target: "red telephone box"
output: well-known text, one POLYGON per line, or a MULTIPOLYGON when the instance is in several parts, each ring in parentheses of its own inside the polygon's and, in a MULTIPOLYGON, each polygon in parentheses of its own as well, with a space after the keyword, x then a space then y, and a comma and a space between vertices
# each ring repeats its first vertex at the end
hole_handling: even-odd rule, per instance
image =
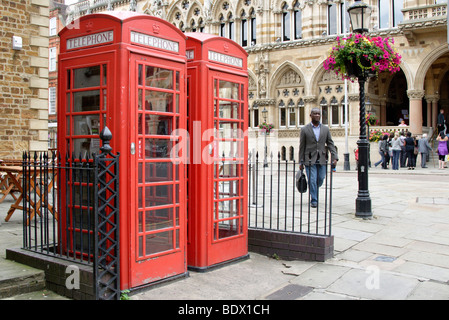
MULTIPOLYGON (((130 12, 110 12, 84 16, 60 32, 59 76, 58 99, 58 149, 63 156, 68 152, 78 155, 99 152, 99 133, 106 125, 114 135, 110 143, 114 152, 120 152, 120 267, 121 289, 133 288, 173 276, 181 276, 186 273, 186 185, 182 152, 174 152, 182 136, 176 135, 176 129, 186 129, 186 75, 185 34, 169 23, 156 17, 130 12)), ((80 234, 92 230, 77 230, 80 234)), ((61 188, 71 188, 68 183, 61 188)))
POLYGON ((188 187, 188 263, 189 269, 201 271, 231 261, 248 257, 247 234, 247 175, 248 143, 247 137, 248 117, 248 89, 247 54, 242 47, 229 39, 202 33, 186 33, 187 39, 188 109, 188 124, 190 136, 190 143, 188 187))

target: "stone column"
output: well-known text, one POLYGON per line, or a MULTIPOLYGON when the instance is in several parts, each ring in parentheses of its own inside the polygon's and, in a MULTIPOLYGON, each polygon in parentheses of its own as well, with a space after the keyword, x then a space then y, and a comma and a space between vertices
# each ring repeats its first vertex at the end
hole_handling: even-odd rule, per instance
POLYGON ((407 94, 409 98, 409 125, 412 135, 417 135, 422 134, 422 99, 424 96, 424 90, 407 90, 407 94))
POLYGON ((436 128, 437 122, 438 109, 438 105, 439 95, 437 94, 428 94, 430 95, 425 95, 425 98, 427 102, 427 126, 429 127, 436 128))

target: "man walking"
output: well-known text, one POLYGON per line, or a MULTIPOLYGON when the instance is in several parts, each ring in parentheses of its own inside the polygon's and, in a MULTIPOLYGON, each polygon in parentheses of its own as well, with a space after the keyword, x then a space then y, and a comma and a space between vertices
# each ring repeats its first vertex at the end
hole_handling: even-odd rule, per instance
POLYGON ((427 168, 426 163, 427 157, 429 153, 432 149, 427 139, 427 134, 424 133, 420 139, 418 141, 418 152, 421 153, 421 167, 423 168, 427 168))
POLYGON ((309 184, 309 190, 311 198, 311 207, 317 207, 318 201, 318 189, 323 183, 326 173, 327 150, 331 151, 331 159, 332 165, 336 166, 338 159, 338 155, 328 127, 320 123, 321 116, 321 112, 319 108, 313 108, 310 115, 311 119, 311 122, 303 127, 300 134, 299 157, 300 169, 303 170, 305 166, 309 184))

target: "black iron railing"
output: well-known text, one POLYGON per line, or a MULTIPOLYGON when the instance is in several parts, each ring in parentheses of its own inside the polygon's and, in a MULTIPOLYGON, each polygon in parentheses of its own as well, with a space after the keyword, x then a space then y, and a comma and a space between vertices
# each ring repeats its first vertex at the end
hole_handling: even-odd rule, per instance
POLYGON ((281 231, 327 236, 331 236, 332 208, 332 178, 333 172, 330 165, 326 163, 326 174, 325 179, 318 193, 318 203, 316 208, 311 206, 310 187, 310 181, 308 181, 309 186, 306 193, 299 193, 296 187, 296 174, 299 169, 299 164, 293 160, 281 160, 280 153, 274 161, 272 153, 266 161, 259 159, 257 152, 254 156, 250 154, 248 163, 249 193, 248 224, 249 228, 281 231))
POLYGON ((91 158, 80 156, 76 157, 67 155, 62 158, 54 152, 32 153, 24 153, 22 166, 23 170, 22 180, 23 190, 23 249, 86 265, 93 267, 95 297, 102 300, 120 299, 119 258, 119 155, 113 155, 108 141, 113 137, 106 127, 99 136, 103 142, 102 153, 91 158))

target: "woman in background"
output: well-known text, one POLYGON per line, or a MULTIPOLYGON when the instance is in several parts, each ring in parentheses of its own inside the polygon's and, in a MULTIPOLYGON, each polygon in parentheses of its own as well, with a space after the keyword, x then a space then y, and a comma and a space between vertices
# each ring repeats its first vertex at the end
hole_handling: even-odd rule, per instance
POLYGON ((448 153, 449 155, 447 144, 447 142, 449 138, 445 135, 443 131, 441 131, 438 136, 437 138, 438 144, 438 148, 437 150, 439 158, 439 169, 444 169, 445 167, 445 158, 448 153))

